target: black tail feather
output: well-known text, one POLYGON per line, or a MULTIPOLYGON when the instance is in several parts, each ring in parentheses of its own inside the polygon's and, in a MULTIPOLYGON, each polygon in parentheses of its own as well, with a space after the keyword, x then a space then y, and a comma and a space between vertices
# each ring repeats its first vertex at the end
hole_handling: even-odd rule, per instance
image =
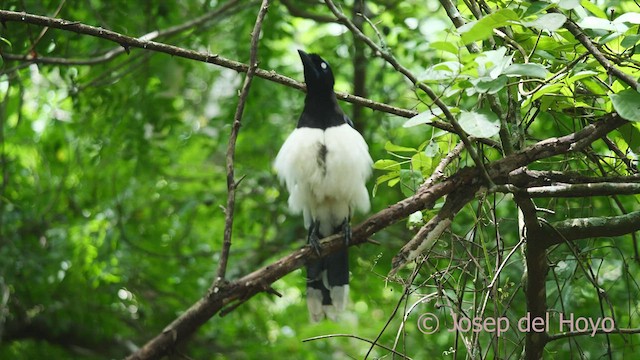
MULTIPOLYGON (((348 249, 346 247, 319 259, 308 262, 306 266, 307 272, 307 299, 310 316, 313 321, 318 321, 325 317, 325 315, 333 320, 345 308, 348 295, 349 273, 349 264, 348 249)), ((335 233, 340 233, 344 228, 344 224, 335 229, 335 233)))

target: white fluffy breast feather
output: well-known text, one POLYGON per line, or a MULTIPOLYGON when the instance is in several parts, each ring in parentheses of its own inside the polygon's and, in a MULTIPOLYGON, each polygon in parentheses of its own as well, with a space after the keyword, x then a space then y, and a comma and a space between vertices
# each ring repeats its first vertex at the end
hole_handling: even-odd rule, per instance
POLYGON ((334 227, 339 225, 356 210, 367 212, 370 206, 366 181, 371 174, 373 162, 368 152, 368 147, 362 136, 347 124, 323 130, 311 128, 298 128, 293 131, 282 146, 274 162, 274 167, 280 179, 285 182, 289 193, 289 207, 295 213, 303 212, 307 228, 312 219, 320 222, 320 233, 325 236, 332 233, 334 227), (323 164, 321 150, 323 145, 327 149, 323 164))

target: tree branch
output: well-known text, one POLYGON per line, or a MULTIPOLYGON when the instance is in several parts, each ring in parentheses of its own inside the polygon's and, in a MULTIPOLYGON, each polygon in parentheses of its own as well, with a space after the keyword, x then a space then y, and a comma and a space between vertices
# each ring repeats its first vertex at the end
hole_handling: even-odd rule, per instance
POLYGON ((330 334, 328 335, 324 335, 303 339, 302 338, 302 342, 308 342, 313 341, 330 338, 344 337, 348 338, 352 338, 366 342, 373 346, 377 346, 390 352, 404 359, 411 360, 411 358, 393 349, 373 341, 368 339, 351 334, 330 334))
POLYGON ((611 331, 607 331, 602 329, 593 330, 577 331, 572 331, 559 333, 549 336, 548 341, 552 341, 573 337, 587 335, 593 337, 594 331, 596 335, 597 334, 640 334, 640 328, 619 328, 611 331))
MULTIPOLYGON (((354 52, 352 60, 353 68, 353 86, 352 90, 355 95, 366 97, 367 95, 367 88, 366 84, 367 80, 367 62, 368 60, 364 53, 365 48, 364 44, 356 39, 355 34, 354 36, 353 46, 354 52)), ((364 15, 366 8, 365 1, 355 1, 352 10, 352 20, 354 24, 358 29, 362 30, 364 22, 364 15)), ((363 118, 362 119, 363 110, 362 106, 355 104, 352 109, 352 120, 356 128, 362 132, 363 118)))
POLYGON ((617 114, 612 113, 604 116, 602 120, 586 126, 581 130, 565 136, 549 138, 539 142, 511 155, 493 162, 488 167, 489 173, 493 180, 497 184, 505 184, 508 180, 508 175, 514 170, 541 159, 569 152, 581 151, 587 146, 596 140, 601 138, 611 131, 623 125, 627 122, 617 114))
POLYGON ((427 187, 432 185, 444 177, 445 173, 444 172, 446 168, 452 161, 460 156, 460 154, 464 148, 464 143, 460 142, 450 151, 446 155, 435 168, 431 176, 426 180, 422 186, 426 186, 427 187))
POLYGON ((251 85, 258 63, 258 43, 263 21, 268 9, 268 0, 263 0, 251 35, 250 50, 250 61, 246 76, 241 90, 238 104, 236 110, 228 143, 226 156, 227 186, 228 197, 225 212, 225 225, 223 246, 219 265, 215 282, 219 282, 224 281, 231 243, 235 204, 235 192, 237 185, 234 173, 234 163, 236 143, 241 124, 242 117, 251 85))
POLYGON ((299 7, 292 4, 292 1, 288 0, 281 0, 281 3, 286 7, 288 12, 295 17, 299 17, 313 20, 319 23, 334 23, 335 19, 332 17, 324 15, 311 12, 299 7))
POLYGON ((636 183, 617 183, 599 182, 597 183, 569 184, 556 184, 545 186, 537 186, 525 188, 513 186, 514 185, 497 186, 491 190, 501 192, 519 194, 525 195, 532 198, 557 197, 582 197, 603 196, 640 194, 640 184, 636 183))
POLYGON ((567 171, 547 171, 531 170, 524 167, 510 172, 508 182, 519 187, 543 186, 560 183, 567 184, 584 184, 600 182, 613 183, 640 183, 640 175, 636 174, 629 176, 600 177, 588 176, 575 172, 567 171))
MULTIPOLYGON (((547 263, 545 238, 543 232, 541 231, 542 227, 538 219, 535 205, 531 198, 524 196, 520 194, 516 194, 514 198, 519 210, 518 214, 520 235, 524 237, 526 241, 525 253, 526 267, 526 285, 525 290, 527 309, 533 318, 540 317, 544 317, 547 311, 546 292, 546 278, 549 268, 547 263)), ((525 336, 525 359, 536 360, 541 358, 547 342, 548 333, 544 332, 527 332, 525 336)))
POLYGON ((407 263, 414 260, 426 250, 431 248, 443 233, 451 224, 456 214, 474 197, 475 193, 479 187, 461 187, 448 195, 445 203, 438 213, 423 226, 410 241, 406 243, 394 257, 392 260, 392 268, 389 275, 393 275, 403 266, 407 263))
POLYGON ((589 238, 606 237, 622 236, 633 232, 640 231, 640 210, 626 214, 617 216, 605 217, 576 218, 550 223, 551 227, 542 227, 549 245, 564 243, 565 239, 570 241, 589 238))

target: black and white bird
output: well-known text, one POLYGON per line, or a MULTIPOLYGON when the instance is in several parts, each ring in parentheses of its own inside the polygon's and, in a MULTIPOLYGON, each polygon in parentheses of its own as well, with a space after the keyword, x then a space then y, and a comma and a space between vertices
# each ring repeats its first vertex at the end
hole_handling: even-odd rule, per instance
MULTIPOLYGON (((339 106, 333 89, 334 77, 329 64, 316 54, 309 54, 298 50, 303 66, 307 92, 304 109, 296 127, 283 144, 275 160, 274 167, 280 179, 285 182, 289 193, 288 205, 292 213, 303 213, 305 226, 308 230, 308 243, 319 253, 319 240, 327 236, 343 232, 347 245, 351 236, 350 219, 355 209, 364 212, 369 211, 370 205, 366 182, 371 174, 373 162, 368 152, 368 145, 359 132, 355 130, 351 121, 339 106)), ((326 316, 334 321, 345 308, 348 300, 349 284, 349 266, 348 251, 346 247, 337 252, 307 263, 307 302, 311 320, 315 322, 322 320, 326 316)))

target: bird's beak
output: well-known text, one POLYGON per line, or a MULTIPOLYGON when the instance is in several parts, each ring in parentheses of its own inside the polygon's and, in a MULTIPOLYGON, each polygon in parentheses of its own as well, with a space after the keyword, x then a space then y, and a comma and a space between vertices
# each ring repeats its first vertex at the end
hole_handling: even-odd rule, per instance
POLYGON ((299 55, 302 61, 304 68, 313 69, 314 69, 314 67, 310 57, 309 54, 301 50, 298 50, 299 55))

